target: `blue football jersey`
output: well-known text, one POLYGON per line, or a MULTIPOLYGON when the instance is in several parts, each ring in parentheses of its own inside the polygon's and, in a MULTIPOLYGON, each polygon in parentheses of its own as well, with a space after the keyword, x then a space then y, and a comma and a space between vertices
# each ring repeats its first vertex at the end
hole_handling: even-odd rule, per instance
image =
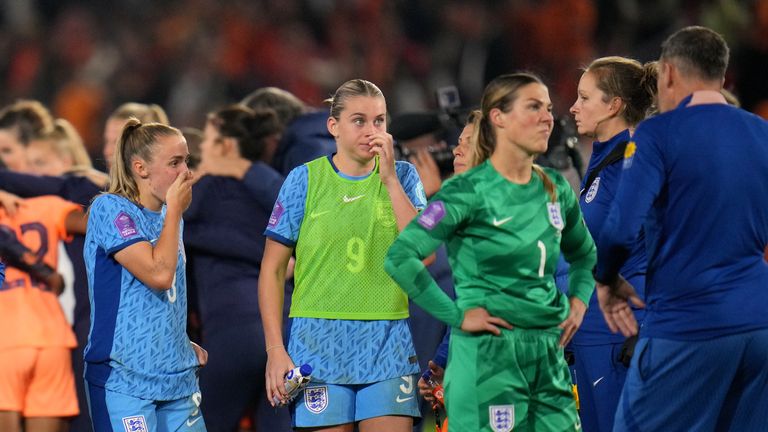
POLYGON ((620 183, 598 242, 597 280, 610 280, 625 262, 641 228, 645 230, 648 265, 645 289, 646 313, 641 335, 679 340, 704 340, 768 327, 768 297, 764 294, 768 283, 768 268, 763 257, 768 236, 768 122, 746 111, 722 103, 691 105, 690 95, 674 110, 649 118, 640 124, 626 149, 620 183))
POLYGON ((91 327, 88 344, 85 350, 86 381, 112 391, 152 400, 173 400, 188 396, 198 390, 195 372, 199 364, 186 332, 187 316, 187 302, 184 249, 180 238, 177 268, 172 288, 168 290, 154 290, 145 285, 114 259, 114 254, 135 243, 145 241, 155 244, 160 235, 165 217, 165 206, 159 213, 142 208, 122 197, 111 195, 102 195, 95 199, 90 209, 84 252, 91 305, 91 327))

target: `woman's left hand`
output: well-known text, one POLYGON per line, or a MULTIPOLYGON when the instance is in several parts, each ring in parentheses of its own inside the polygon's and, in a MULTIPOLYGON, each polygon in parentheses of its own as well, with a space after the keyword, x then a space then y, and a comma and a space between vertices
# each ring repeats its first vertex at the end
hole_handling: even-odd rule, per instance
POLYGON ((196 343, 190 341, 197 358, 200 367, 204 367, 207 363, 208 359, 208 352, 196 343))
POLYGON ((383 132, 371 135, 369 143, 370 148, 370 152, 374 153, 379 156, 379 175, 382 182, 386 185, 393 181, 397 181, 395 166, 393 138, 389 133, 383 132))
POLYGON ((569 300, 570 305, 568 317, 558 326, 562 329, 561 337, 559 343, 561 347, 565 347, 570 341, 580 326, 583 320, 587 307, 581 300, 575 297, 571 297, 569 300))

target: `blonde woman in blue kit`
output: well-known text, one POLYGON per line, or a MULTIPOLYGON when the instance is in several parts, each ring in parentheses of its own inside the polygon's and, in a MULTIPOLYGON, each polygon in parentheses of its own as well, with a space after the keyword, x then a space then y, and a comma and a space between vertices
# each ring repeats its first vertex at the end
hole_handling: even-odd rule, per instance
POLYGON ((368 81, 356 79, 343 83, 330 101, 329 131, 336 139, 337 153, 314 160, 292 170, 282 187, 266 230, 267 241, 259 281, 259 298, 268 355, 266 386, 268 399, 285 399, 283 375, 296 365, 308 363, 313 367, 313 381, 291 406, 294 428, 328 431, 352 431, 357 423, 361 432, 380 430, 405 432, 412 429, 413 417, 419 417, 416 390, 416 375, 419 371, 410 331, 407 324, 408 308, 406 294, 384 273, 383 262, 387 250, 399 232, 425 204, 426 199, 415 168, 407 162, 394 162, 392 137, 386 131, 386 102, 380 90, 368 81), (295 287, 291 308, 291 337, 286 351, 282 334, 282 297, 286 266, 295 249, 295 287))

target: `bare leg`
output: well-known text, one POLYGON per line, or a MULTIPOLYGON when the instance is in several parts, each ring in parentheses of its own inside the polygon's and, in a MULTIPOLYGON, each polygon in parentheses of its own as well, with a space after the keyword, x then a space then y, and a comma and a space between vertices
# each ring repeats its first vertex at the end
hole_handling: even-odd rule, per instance
POLYGON ((411 432, 413 428, 413 418, 408 416, 381 416, 360 421, 359 428, 360 432, 376 432, 380 431, 395 432, 411 432))
POLYGON ((66 429, 67 421, 61 418, 55 417, 31 417, 25 419, 25 432, 64 432, 66 429))
POLYGON ((17 432, 21 432, 21 416, 19 412, 13 411, 0 411, 0 431, 17 432))
POLYGON ((352 423, 345 424, 325 427, 315 428, 297 428, 296 431, 303 432, 353 432, 354 428, 354 424, 352 423))

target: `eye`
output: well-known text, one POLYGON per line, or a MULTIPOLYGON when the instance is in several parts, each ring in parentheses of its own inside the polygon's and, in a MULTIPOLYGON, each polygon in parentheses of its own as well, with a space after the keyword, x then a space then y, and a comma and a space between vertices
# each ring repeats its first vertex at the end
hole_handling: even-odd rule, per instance
POLYGON ((357 125, 358 126, 362 126, 364 124, 364 120, 361 118, 356 118, 352 120, 353 124, 357 125))
POLYGON ((378 118, 374 121, 375 126, 379 127, 380 126, 384 124, 384 119, 378 118))

